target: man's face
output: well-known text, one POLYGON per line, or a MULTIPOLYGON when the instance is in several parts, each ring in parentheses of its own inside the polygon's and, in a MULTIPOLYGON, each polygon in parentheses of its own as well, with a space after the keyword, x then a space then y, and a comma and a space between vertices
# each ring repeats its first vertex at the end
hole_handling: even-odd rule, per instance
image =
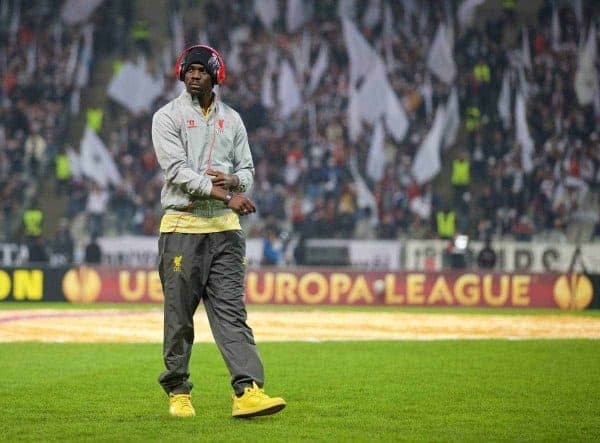
POLYGON ((204 65, 197 63, 192 63, 184 74, 184 82, 187 92, 194 96, 203 96, 212 93, 212 82, 210 74, 205 69, 204 65))

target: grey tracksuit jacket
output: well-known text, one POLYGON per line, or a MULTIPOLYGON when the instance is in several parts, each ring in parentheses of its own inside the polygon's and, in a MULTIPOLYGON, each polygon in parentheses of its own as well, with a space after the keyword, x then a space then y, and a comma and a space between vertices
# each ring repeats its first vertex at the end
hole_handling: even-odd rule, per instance
POLYGON ((205 174, 208 168, 231 174, 236 174, 240 180, 240 186, 232 191, 239 192, 248 192, 253 185, 254 167, 244 123, 236 111, 218 99, 207 120, 203 115, 197 98, 193 98, 186 90, 180 95, 154 113, 152 124, 152 138, 158 161, 165 174, 165 182, 161 195, 161 203, 166 212, 183 212, 205 217, 219 216, 231 211, 220 201, 209 198, 212 188, 211 177, 205 174))

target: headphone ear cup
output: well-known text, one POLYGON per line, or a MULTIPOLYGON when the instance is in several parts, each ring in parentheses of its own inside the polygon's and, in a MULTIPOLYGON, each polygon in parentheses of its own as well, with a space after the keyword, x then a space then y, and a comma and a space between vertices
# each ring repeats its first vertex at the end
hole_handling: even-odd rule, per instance
POLYGON ((226 72, 224 63, 222 59, 219 54, 218 58, 220 59, 220 67, 217 74, 217 84, 221 85, 225 80, 226 76, 226 72))
POLYGON ((220 66, 218 71, 217 74, 217 84, 221 85, 225 80, 226 78, 226 70, 224 61, 221 55, 215 49, 215 53, 219 61, 220 66))
POLYGON ((218 51, 211 47, 207 46, 202 46, 211 51, 216 58, 218 62, 219 67, 216 73, 216 78, 213 78, 213 82, 218 85, 220 85, 225 81, 226 77, 226 70, 224 61, 221 55, 218 51))
POLYGON ((182 60, 178 65, 177 71, 178 73, 177 78, 181 81, 185 80, 184 79, 185 72, 183 70, 184 65, 183 58, 182 60))

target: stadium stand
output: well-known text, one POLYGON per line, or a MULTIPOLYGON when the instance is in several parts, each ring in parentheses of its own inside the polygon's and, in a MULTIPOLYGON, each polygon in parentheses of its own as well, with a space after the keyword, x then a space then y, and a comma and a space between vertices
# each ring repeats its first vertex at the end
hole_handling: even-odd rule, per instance
POLYGON ((492 14, 497 2, 484 2, 471 22, 458 1, 289 1, 222 2, 204 1, 133 2, 105 0, 80 22, 65 21, 65 3, 60 1, 8 1, 1 10, 0 71, 2 75, 0 137, 1 240, 19 238, 23 211, 39 196, 47 213, 44 237, 51 238, 61 216, 69 218, 75 242, 84 243, 89 236, 156 235, 161 213, 159 204, 162 179, 150 141, 151 114, 181 89, 172 76, 172 62, 180 49, 196 42, 211 44, 224 54, 229 74, 222 98, 239 110, 247 125, 257 173, 253 193, 259 212, 250 218, 248 234, 256 237, 265 232, 286 232, 304 238, 446 238, 462 232, 476 239, 587 241, 600 239, 600 153, 597 27, 600 5, 594 1, 570 2, 532 1, 492 14), (106 96, 111 82, 128 62, 144 69, 162 88, 148 107, 133 111, 106 96), (81 172, 77 159, 86 126, 92 127, 116 165, 118 175, 104 184, 81 172), (399 112, 386 97, 384 109, 360 109, 372 83, 398 98, 399 112), (439 171, 431 161, 418 168, 421 150, 434 147, 441 152, 439 171), (64 159, 68 153, 71 160, 66 174, 64 159), (593 72, 591 87, 584 79, 593 72))

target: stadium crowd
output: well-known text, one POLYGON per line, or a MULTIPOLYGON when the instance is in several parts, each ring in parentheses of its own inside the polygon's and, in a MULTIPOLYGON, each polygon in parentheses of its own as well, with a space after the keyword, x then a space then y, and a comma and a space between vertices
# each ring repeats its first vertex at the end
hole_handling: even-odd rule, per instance
POLYGON ((76 77, 73 66, 69 64, 69 49, 79 36, 68 29, 59 27, 53 12, 60 2, 50 1, 38 4, 32 1, 15 2, 7 9, 8 2, 3 4, 0 16, 0 70, 2 81, 0 92, 0 198, 2 206, 0 213, 0 238, 10 240, 22 233, 21 225, 22 215, 25 209, 35 204, 42 182, 51 171, 55 160, 64 149, 72 116, 69 110, 76 77))
MULTIPOLYGON (((249 236, 286 232, 306 238, 447 238, 460 231, 482 240, 489 237, 519 239, 587 240, 600 237, 598 210, 600 187, 600 104, 580 106, 574 86, 580 52, 591 28, 595 44, 600 5, 585 0, 579 12, 569 3, 542 1, 536 15, 516 17, 515 2, 503 2, 503 11, 462 28, 457 18, 458 2, 410 2, 359 2, 309 1, 311 18, 293 32, 287 31, 285 1, 269 22, 244 2, 202 1, 206 27, 184 29, 185 43, 208 42, 224 54, 229 76, 222 92, 223 99, 239 111, 246 123, 257 172, 253 194, 259 212, 249 220, 249 236), (365 170, 374 127, 366 124, 354 142, 348 131, 349 83, 349 58, 340 16, 350 17, 370 45, 385 59, 387 76, 410 121, 407 135, 400 143, 386 133, 384 152, 385 166, 382 178, 374 180, 365 170), (437 105, 446 103, 453 85, 458 91, 461 126, 456 142, 442 151, 442 163, 449 165, 434 180, 419 184, 411 169, 416 154, 433 123, 437 105), (282 68, 273 60, 286 60, 294 65, 299 84, 308 86, 323 42, 328 46, 329 64, 313 89, 303 88, 300 108, 283 118, 280 105, 264 91, 265 75, 276 81, 282 68), (439 23, 455 26, 453 52, 457 69, 455 84, 450 86, 430 73, 426 61, 439 23), (532 166, 523 165, 513 116, 507 120, 498 106, 504 82, 525 97, 529 130, 533 141, 532 166), (558 40, 553 25, 558 17, 560 34, 558 40)), ((14 238, 24 210, 34 202, 40 185, 68 146, 72 107, 74 80, 66 74, 70 43, 81 35, 65 26, 58 32, 59 20, 49 11, 61 2, 47 1, 47 8, 23 8, 19 30, 1 39, 2 109, 0 132, 0 186, 4 240, 14 238)), ((69 201, 66 216, 70 221, 85 217, 90 235, 156 234, 161 213, 158 205, 162 180, 150 141, 151 116, 181 85, 165 73, 164 91, 148 111, 134 114, 113 103, 106 111, 115 123, 103 136, 121 174, 120 184, 103 188, 84 177, 68 177, 62 187, 69 201)), ((94 57, 124 59, 142 54, 151 70, 160 71, 164 63, 161 50, 148 51, 148 41, 142 39, 138 47, 103 41, 112 24, 100 7, 95 13, 94 57)), ((133 26, 130 14, 120 25, 123 33, 133 26)), ((0 17, 9 24, 10 10, 0 17)), ((181 2, 171 2, 173 14, 181 2)))

